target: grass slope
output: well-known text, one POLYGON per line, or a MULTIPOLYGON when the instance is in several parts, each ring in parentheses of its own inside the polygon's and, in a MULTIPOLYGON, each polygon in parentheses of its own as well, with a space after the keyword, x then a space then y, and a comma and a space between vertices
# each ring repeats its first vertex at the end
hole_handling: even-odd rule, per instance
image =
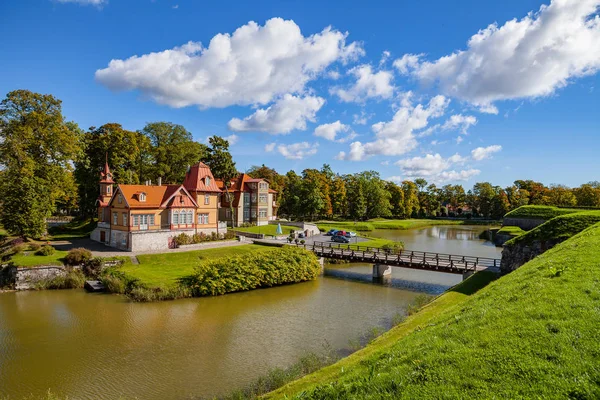
POLYGON ((55 227, 49 229, 49 235, 52 240, 62 240, 67 239, 89 237, 90 233, 94 230, 98 223, 93 219, 88 219, 86 220, 74 220, 67 224, 55 227))
POLYGON ((514 237, 519 236, 525 233, 526 231, 517 226, 503 226, 502 228, 497 231, 497 234, 509 235, 514 237))
POLYGON ((584 211, 570 214, 561 215, 553 218, 533 229, 506 242, 504 245, 527 244, 537 240, 542 241, 552 239, 556 239, 560 241, 565 240, 573 236, 596 223, 600 222, 600 211, 584 211))
POLYGON ((200 259, 214 259, 223 257, 247 254, 258 251, 271 251, 276 248, 266 246, 254 245, 244 245, 238 246, 208 249, 185 252, 176 252, 160 254, 137 255, 139 265, 134 265, 130 261, 125 263, 120 270, 130 276, 136 278, 149 287, 166 287, 173 286, 177 283, 179 278, 192 274, 194 270, 200 263, 200 259))
POLYGON ((473 295, 446 308, 435 309, 445 295, 362 351, 338 363, 292 383, 270 394, 266 398, 340 399, 399 398, 590 398, 600 398, 600 270, 600 222, 562 243, 509 274, 497 280, 473 295), (417 318, 422 318, 415 328, 411 328, 417 318))
POLYGON ((465 221, 435 220, 421 219, 394 220, 378 219, 374 219, 366 222, 359 222, 355 223, 351 221, 343 221, 339 222, 333 221, 320 221, 316 223, 319 229, 326 232, 331 229, 340 229, 352 231, 359 231, 361 232, 372 231, 376 229, 395 229, 400 230, 411 229, 435 225, 460 225, 465 223, 465 221))
POLYGON ((572 213, 581 212, 585 210, 580 209, 576 209, 560 208, 552 206, 526 205, 527 206, 522 206, 506 214, 503 218, 513 218, 536 219, 540 219, 547 220, 551 219, 560 215, 564 215, 572 213))

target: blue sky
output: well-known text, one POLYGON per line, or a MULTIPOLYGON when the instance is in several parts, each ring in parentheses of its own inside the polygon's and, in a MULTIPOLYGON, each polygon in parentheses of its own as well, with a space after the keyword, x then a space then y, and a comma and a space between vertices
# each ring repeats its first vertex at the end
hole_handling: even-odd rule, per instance
POLYGON ((188 0, 6 0, 0 6, 0 55, 0 94, 21 88, 55 95, 63 101, 64 115, 84 128, 115 121, 132 130, 140 129, 148 122, 165 120, 184 125, 200 141, 214 134, 234 138, 231 150, 240 170, 263 163, 283 173, 329 163, 336 172, 345 173, 374 169, 385 179, 413 179, 420 176, 440 184, 458 182, 468 186, 482 180, 505 186, 518 178, 574 186, 600 178, 600 87, 597 73, 600 66, 600 0, 513 1, 329 2, 306 1, 204 2, 188 0))

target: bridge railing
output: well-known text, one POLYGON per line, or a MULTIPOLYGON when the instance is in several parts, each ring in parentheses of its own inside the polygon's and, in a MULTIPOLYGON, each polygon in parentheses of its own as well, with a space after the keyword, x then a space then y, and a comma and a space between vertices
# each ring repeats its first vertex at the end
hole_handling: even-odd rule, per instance
POLYGON ((375 261, 392 261, 416 263, 422 261, 430 265, 440 266, 440 264, 453 266, 460 265, 466 268, 487 267, 500 267, 500 259, 462 255, 455 255, 443 253, 417 251, 404 249, 397 251, 383 249, 376 247, 317 241, 311 244, 298 245, 305 248, 305 249, 323 253, 325 249, 329 249, 329 253, 342 256, 353 257, 359 256, 364 259, 369 258, 375 261))

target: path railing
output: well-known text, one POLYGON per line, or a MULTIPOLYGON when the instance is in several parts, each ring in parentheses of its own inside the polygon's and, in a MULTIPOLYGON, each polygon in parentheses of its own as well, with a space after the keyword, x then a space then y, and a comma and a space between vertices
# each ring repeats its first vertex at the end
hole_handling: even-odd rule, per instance
POLYGON ((450 272, 462 272, 490 267, 495 268, 499 268, 500 264, 500 259, 463 255, 455 255, 442 253, 407 250, 394 251, 375 247, 350 244, 343 244, 327 242, 315 242, 310 244, 297 244, 297 246, 311 251, 320 256, 334 258, 386 264, 391 265, 431 269, 434 270, 446 270, 450 272))

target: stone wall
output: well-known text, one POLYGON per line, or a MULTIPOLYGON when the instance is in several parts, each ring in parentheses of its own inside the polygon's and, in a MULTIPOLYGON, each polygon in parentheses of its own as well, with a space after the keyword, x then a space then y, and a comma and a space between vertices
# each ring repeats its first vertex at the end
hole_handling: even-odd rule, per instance
POLYGON ((36 284, 40 281, 52 279, 59 276, 64 276, 68 273, 64 266, 46 265, 47 266, 25 267, 15 267, 15 290, 25 290, 34 288, 36 284))
POLYGON ((538 219, 516 218, 504 218, 502 225, 505 226, 517 226, 526 231, 531 230, 547 221, 543 219, 538 219))
POLYGON ((505 274, 515 270, 532 259, 550 249, 562 241, 554 239, 555 240, 535 241, 531 243, 506 246, 503 249, 500 269, 502 274, 505 274))

